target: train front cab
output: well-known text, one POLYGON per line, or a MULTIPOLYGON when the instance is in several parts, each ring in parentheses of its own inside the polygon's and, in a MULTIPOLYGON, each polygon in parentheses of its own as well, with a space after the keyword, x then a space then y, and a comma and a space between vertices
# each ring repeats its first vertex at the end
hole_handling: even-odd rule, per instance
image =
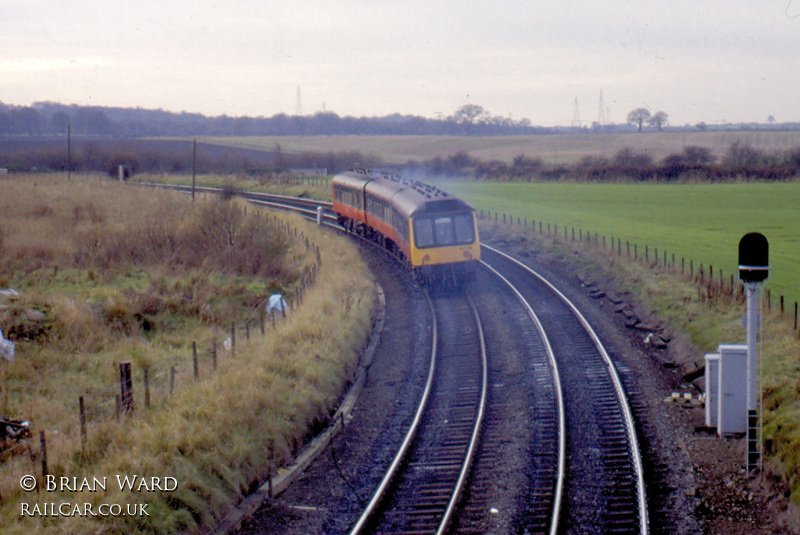
POLYGON ((458 277, 469 277, 473 272, 480 257, 480 248, 475 211, 465 212, 428 214, 422 213, 411 218, 410 227, 410 262, 416 272, 424 278, 433 279, 452 274, 458 277))

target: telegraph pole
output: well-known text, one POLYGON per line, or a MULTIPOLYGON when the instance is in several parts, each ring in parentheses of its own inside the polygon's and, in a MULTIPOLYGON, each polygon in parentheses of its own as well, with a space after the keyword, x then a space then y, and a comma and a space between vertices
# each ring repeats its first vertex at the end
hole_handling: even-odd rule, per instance
POLYGON ((193 148, 192 171, 192 191, 191 193, 193 203, 195 199, 196 172, 196 164, 197 146, 197 142, 194 138, 193 144, 193 148))
POLYGON ((68 127, 67 138, 68 142, 67 147, 67 158, 68 176, 68 180, 71 180, 71 123, 68 123, 68 127))

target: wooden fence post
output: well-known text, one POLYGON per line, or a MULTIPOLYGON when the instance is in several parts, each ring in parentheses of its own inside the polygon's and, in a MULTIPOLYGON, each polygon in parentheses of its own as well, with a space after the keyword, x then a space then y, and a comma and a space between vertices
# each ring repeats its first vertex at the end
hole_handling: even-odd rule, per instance
POLYGON ((196 341, 192 341, 192 352, 193 372, 193 376, 195 383, 199 379, 199 375, 198 362, 197 352, 196 341))
POLYGON ((41 463, 42 469, 42 477, 46 477, 48 474, 48 466, 46 440, 45 431, 41 430, 39 434, 41 451, 42 455, 41 463))
POLYGON ((145 409, 150 409, 150 395, 149 372, 149 367, 143 367, 144 393, 144 399, 145 409))
POLYGON ((126 414, 130 414, 134 409, 134 403, 132 385, 131 361, 124 361, 119 364, 120 376, 120 396, 121 408, 126 414))
POLYGON ((80 425, 81 447, 82 451, 86 450, 87 441, 86 426, 85 412, 84 397, 79 395, 79 417, 80 425))
POLYGON ((175 378, 176 370, 174 365, 170 367, 170 371, 169 386, 170 396, 172 396, 174 389, 175 378))

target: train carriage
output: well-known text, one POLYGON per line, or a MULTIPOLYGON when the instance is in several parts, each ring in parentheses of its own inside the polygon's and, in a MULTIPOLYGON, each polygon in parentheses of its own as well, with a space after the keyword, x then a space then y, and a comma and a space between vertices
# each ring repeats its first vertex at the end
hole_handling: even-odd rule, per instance
POLYGON ((480 247, 474 209, 467 203, 432 186, 395 176, 374 173, 350 171, 336 175, 333 180, 333 207, 341 224, 350 231, 362 234, 381 242, 384 247, 402 256, 414 270, 428 276, 444 269, 461 271, 469 270, 480 257, 480 247))

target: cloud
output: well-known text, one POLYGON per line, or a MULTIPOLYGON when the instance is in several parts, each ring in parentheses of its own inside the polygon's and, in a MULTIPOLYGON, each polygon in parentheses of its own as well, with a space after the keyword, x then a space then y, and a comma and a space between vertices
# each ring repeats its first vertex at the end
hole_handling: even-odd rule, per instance
POLYGON ((665 109, 676 122, 714 121, 724 114, 728 120, 761 120, 768 108, 778 117, 800 119, 800 104, 786 96, 800 85, 800 67, 796 52, 800 46, 800 19, 792 19, 785 3, 772 0, 755 4, 749 0, 652 2, 567 0, 556 3, 540 0, 488 2, 476 0, 394 0, 195 1, 35 0, 28 2, 0 1, 0 71, 6 75, 3 98, 12 103, 29 103, 31 99, 181 109, 211 114, 262 115, 294 111, 296 86, 301 85, 305 111, 327 108, 341 114, 378 115, 396 112, 420 114, 449 113, 468 100, 480 104, 494 113, 528 117, 536 124, 569 124, 576 95, 584 110, 595 109, 600 88, 618 120, 645 100, 665 109))

